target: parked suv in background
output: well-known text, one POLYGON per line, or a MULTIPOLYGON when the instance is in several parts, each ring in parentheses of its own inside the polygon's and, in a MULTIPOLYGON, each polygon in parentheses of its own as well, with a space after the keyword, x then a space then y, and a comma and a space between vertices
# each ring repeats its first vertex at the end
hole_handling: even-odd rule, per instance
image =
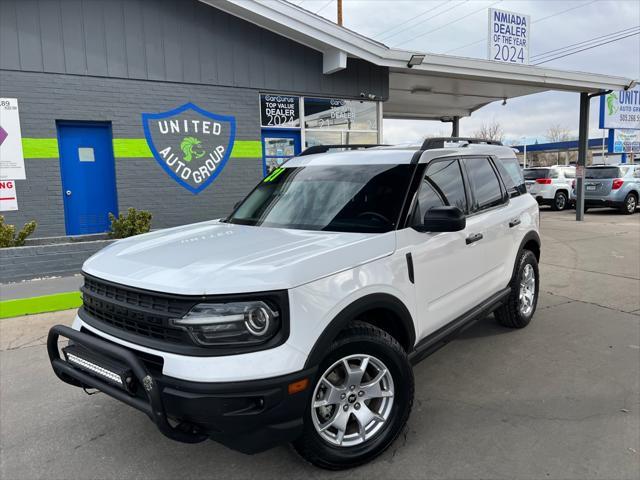
POLYGON ((323 468, 338 469, 359 465, 382 453, 401 432, 409 416, 415 396, 412 366, 445 344, 457 332, 493 311, 499 324, 522 329, 532 320, 538 300, 540 243, 538 205, 526 191, 511 148, 466 140, 446 149, 444 141, 431 139, 416 147, 395 147, 301 155, 269 173, 228 218, 157 231, 115 242, 84 263, 83 303, 71 328, 56 325, 49 333, 48 350, 52 367, 60 379, 78 387, 98 389, 147 414, 167 437, 192 443, 210 438, 249 454, 289 441, 305 459, 323 468), (60 353, 59 336, 71 339, 60 353))
POLYGON ((575 167, 571 166, 559 166, 528 168, 524 169, 524 173, 527 189, 541 205, 550 205, 553 210, 563 211, 570 206, 570 202, 569 197, 572 185, 572 182, 575 178, 575 167))
MULTIPOLYGON (((625 214, 633 214, 636 210, 640 196, 640 165, 602 165, 587 167, 585 171, 585 208, 594 207, 613 207, 625 214)), ((572 198, 576 196, 574 182, 572 192, 572 198)))

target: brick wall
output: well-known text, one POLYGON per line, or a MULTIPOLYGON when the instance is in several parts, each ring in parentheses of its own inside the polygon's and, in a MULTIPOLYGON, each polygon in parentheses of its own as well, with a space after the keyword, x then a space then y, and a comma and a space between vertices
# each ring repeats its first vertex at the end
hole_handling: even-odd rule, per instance
MULTIPOLYGON (((144 138, 140 114, 166 111, 190 101, 209 111, 236 117, 237 127, 236 140, 260 140, 258 90, 252 89, 71 75, 0 70, 0 83, 3 97, 18 98, 23 138, 56 138, 56 120, 111 121, 114 138, 144 138)), ((170 178, 153 158, 116 158, 116 177, 119 208, 122 213, 129 207, 151 210, 154 216, 153 228, 161 228, 224 216, 259 180, 262 174, 262 159, 230 159, 222 172, 210 186, 198 195, 193 195, 170 178)), ((34 219, 38 222, 37 237, 65 235, 65 230, 59 160, 55 159, 26 159, 27 180, 15 181, 20 211, 3 213, 7 222, 19 224, 34 219)))

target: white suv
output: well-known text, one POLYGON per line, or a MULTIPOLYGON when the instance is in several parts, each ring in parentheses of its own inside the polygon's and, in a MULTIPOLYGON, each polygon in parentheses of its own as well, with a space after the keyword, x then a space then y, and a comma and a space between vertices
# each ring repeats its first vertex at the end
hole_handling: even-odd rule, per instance
POLYGON ((290 441, 305 459, 323 468, 338 469, 360 465, 383 452, 401 432, 409 416, 414 396, 413 365, 435 351, 470 323, 493 312, 499 323, 516 329, 528 325, 536 309, 539 285, 538 268, 540 249, 538 204, 524 190, 524 181, 511 148, 467 142, 455 148, 431 148, 444 145, 431 140, 416 148, 397 147, 301 155, 275 170, 256 187, 228 218, 163 230, 115 242, 84 263, 83 303, 71 328, 57 325, 49 332, 48 349, 52 367, 61 380, 80 387, 99 390, 147 414, 165 436, 189 443, 210 438, 248 454, 290 441), (70 340, 66 346, 59 345, 59 336, 70 340))
POLYGON ((555 165, 557 166, 529 168, 525 169, 524 173, 527 189, 541 205, 550 205, 553 210, 559 211, 564 210, 570 207, 570 194, 575 176, 575 167, 571 166, 555 165))

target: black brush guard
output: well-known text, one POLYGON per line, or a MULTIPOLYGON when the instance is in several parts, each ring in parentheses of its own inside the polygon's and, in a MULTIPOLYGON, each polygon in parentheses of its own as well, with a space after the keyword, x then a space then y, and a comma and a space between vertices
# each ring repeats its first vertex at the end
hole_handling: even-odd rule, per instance
POLYGON ((169 423, 162 400, 159 386, 140 361, 132 352, 121 347, 62 325, 55 325, 49 332, 47 342, 47 350, 52 367, 58 378, 64 382, 78 387, 93 388, 103 392, 144 413, 154 422, 162 434, 174 440, 187 443, 196 443, 206 440, 208 436, 198 431, 197 427, 185 423, 181 423, 174 427, 169 423), (108 383, 73 366, 61 358, 58 346, 59 337, 67 338, 84 347, 88 347, 93 351, 118 361, 130 368, 146 399, 131 395, 126 391, 108 383))

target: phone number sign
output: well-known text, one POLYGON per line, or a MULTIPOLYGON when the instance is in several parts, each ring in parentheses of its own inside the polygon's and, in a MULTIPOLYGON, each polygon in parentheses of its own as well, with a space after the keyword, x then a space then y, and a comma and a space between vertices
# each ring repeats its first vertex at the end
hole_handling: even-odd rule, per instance
POLYGON ((530 16, 491 8, 489 10, 488 55, 488 59, 504 63, 521 64, 529 64, 530 24, 530 16))

